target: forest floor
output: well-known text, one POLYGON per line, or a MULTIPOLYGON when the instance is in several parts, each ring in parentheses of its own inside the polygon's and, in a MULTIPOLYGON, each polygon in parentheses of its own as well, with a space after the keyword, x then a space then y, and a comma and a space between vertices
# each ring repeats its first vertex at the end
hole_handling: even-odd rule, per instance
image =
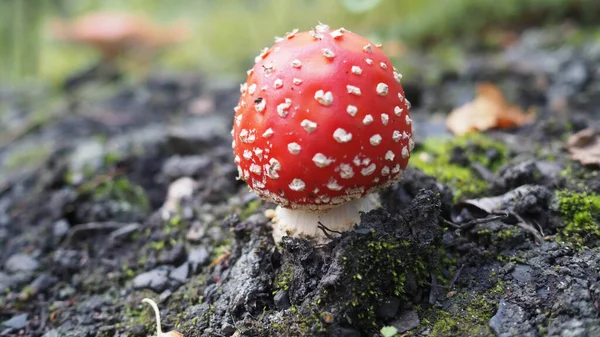
POLYGON ((100 82, 69 93, 57 103, 45 91, 0 89, 0 101, 10 107, 0 118, 0 336, 84 337, 156 335, 154 313, 141 300, 147 296, 159 303, 164 331, 177 330, 185 336, 377 336, 381 335, 416 336, 541 336, 600 337, 600 178, 596 167, 585 167, 570 158, 566 145, 568 137, 585 128, 597 129, 600 112, 600 39, 583 39, 566 44, 568 28, 527 29, 509 48, 463 52, 461 70, 444 69, 434 78, 425 78, 436 65, 424 56, 419 67, 422 76, 405 77, 403 85, 411 101, 417 145, 402 181, 381 193, 384 207, 364 215, 359 228, 320 248, 298 239, 286 239, 276 248, 263 210, 274 207, 257 199, 237 177, 229 135, 240 84, 207 80, 200 74, 153 74, 142 83, 100 82), (473 99, 478 82, 491 82, 500 87, 512 103, 537 109, 534 123, 518 128, 455 138, 445 131, 445 113, 473 99))

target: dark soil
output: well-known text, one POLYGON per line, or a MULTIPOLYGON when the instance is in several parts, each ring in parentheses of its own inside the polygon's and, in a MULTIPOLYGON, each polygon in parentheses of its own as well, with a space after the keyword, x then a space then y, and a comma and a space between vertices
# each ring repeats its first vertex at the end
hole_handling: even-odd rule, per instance
MULTIPOLYGON (((0 336, 144 336, 156 334, 153 312, 140 302, 145 296, 158 301, 165 331, 176 330, 187 336, 379 336, 382 327, 394 326, 400 336, 600 336, 600 178, 597 171, 569 160, 563 143, 569 134, 595 124, 599 116, 600 42, 566 43, 565 31, 558 29, 527 30, 516 44, 504 51, 464 54, 467 66, 459 71, 445 71, 433 82, 419 78, 405 79, 406 95, 412 99, 418 145, 402 181, 381 193, 384 207, 363 215, 361 225, 327 245, 316 247, 303 240, 287 238, 276 248, 263 210, 274 206, 258 200, 236 177, 229 132, 239 91, 237 83, 211 83, 198 74, 176 75, 157 74, 136 85, 114 82, 101 85, 102 95, 96 87, 72 89, 55 105, 45 92, 3 91, 0 98, 11 112, 12 128, 3 122, 2 131, 27 130, 1 143, 0 205, 0 336), (447 111, 472 99, 475 82, 490 81, 499 85, 513 103, 537 108, 536 123, 519 129, 489 132, 484 136, 450 140, 434 111, 447 111), (32 128, 22 127, 38 111, 53 111, 56 117, 32 128), (28 156, 11 166, 6 162, 41 145, 50 151, 28 156), (441 152, 428 145, 430 135, 449 139, 441 152), (442 170, 428 176, 434 166, 442 170)), ((427 70, 430 65, 425 57, 417 66, 427 70)))

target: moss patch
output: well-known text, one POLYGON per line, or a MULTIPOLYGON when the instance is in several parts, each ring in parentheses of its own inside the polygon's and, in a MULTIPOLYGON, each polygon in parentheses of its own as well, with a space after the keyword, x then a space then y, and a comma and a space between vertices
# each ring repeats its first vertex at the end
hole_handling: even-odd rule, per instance
POLYGON ((473 134, 455 138, 451 140, 443 140, 436 138, 429 138, 411 155, 410 164, 428 174, 435 177, 441 182, 448 185, 452 189, 457 200, 474 196, 480 194, 486 190, 488 183, 477 175, 471 165, 477 163, 493 172, 505 163, 507 156, 507 149, 503 144, 481 134, 473 134))
POLYGON ((590 194, 585 192, 577 193, 570 191, 560 191, 557 193, 558 201, 558 207, 565 226, 559 233, 558 238, 560 241, 568 243, 578 248, 582 248, 600 239, 600 196, 595 194, 590 194))
POLYGON ((431 326, 431 337, 470 336, 488 336, 492 334, 488 324, 497 309, 498 300, 505 291, 506 286, 504 282, 498 281, 495 286, 487 290, 468 293, 461 293, 454 295, 453 303, 455 303, 446 310, 435 308, 430 308, 422 312, 422 325, 431 326))

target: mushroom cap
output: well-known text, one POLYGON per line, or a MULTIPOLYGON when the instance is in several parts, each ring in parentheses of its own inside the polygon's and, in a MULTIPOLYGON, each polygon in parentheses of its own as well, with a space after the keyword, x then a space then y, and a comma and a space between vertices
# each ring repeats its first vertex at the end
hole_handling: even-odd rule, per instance
POLYGON ((344 29, 330 30, 328 26, 319 24, 314 31, 289 33, 283 38, 277 38, 274 46, 263 51, 256 59, 256 64, 248 72, 247 82, 241 85, 241 96, 236 111, 232 133, 234 154, 240 176, 258 196, 287 208, 298 209, 327 209, 384 188, 399 180, 407 164, 413 145, 411 121, 409 113, 410 103, 405 98, 400 81, 401 77, 392 66, 388 57, 375 45, 365 38, 344 29))

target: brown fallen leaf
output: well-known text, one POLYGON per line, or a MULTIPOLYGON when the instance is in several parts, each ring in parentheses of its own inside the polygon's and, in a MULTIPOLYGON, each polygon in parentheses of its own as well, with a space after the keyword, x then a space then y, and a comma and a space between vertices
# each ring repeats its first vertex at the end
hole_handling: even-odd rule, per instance
POLYGON ((165 333, 162 332, 161 324, 160 319, 160 313, 157 305, 156 302, 151 299, 147 298, 143 298, 141 302, 147 303, 152 307, 155 313, 157 325, 157 335, 155 336, 150 336, 153 337, 184 337, 184 335, 176 331, 172 331, 165 333))
POLYGON ((579 161, 582 165, 589 166, 600 166, 600 132, 592 128, 587 128, 570 136, 566 144, 571 159, 579 161))
POLYGON ((67 22, 60 20, 53 21, 50 28, 52 36, 56 39, 89 45, 94 47, 101 53, 105 60, 111 60, 123 53, 131 52, 141 55, 155 52, 159 49, 182 41, 189 36, 189 30, 186 24, 179 22, 167 27, 159 27, 148 18, 141 15, 113 12, 94 12, 85 15, 71 22, 67 22))
POLYGON ((534 118, 534 112, 532 107, 526 114, 520 106, 509 104, 506 100, 501 91, 494 85, 490 83, 482 83, 477 86, 477 96, 473 101, 453 110, 448 117, 446 121, 447 127, 456 135, 463 135, 472 132, 484 131, 495 128, 508 128, 521 126, 532 122, 534 118))

